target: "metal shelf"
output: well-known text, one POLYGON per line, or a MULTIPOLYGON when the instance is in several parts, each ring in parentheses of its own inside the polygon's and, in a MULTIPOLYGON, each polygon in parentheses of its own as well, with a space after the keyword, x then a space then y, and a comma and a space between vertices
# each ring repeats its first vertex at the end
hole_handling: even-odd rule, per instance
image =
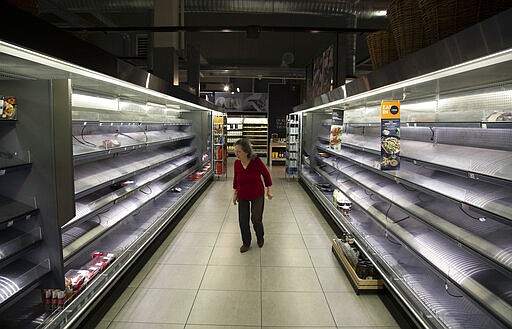
MULTIPOLYGON (((479 148, 475 147, 428 143, 401 139, 401 147, 400 156, 403 158, 441 168, 444 170, 458 171, 462 176, 480 175, 481 179, 488 179, 492 181, 502 180, 503 184, 508 184, 512 183, 512 171, 508 169, 512 167, 512 153, 508 151, 479 148)), ((343 134, 343 140, 342 145, 361 150, 366 150, 376 154, 380 154, 380 138, 348 134, 343 134)))
POLYGON ((12 302, 21 297, 21 294, 29 288, 46 274, 50 272, 50 259, 45 259, 39 263, 33 263, 23 259, 19 259, 0 269, 0 311, 6 307, 12 302))
POLYGON ((175 171, 183 165, 183 160, 187 164, 195 160, 195 158, 190 156, 179 159, 177 163, 166 163, 143 173, 139 176, 133 177, 134 181, 125 187, 120 187, 114 191, 109 186, 103 189, 79 199, 76 202, 76 216, 62 228, 64 231, 77 224, 94 216, 97 216, 99 212, 121 200, 130 196, 130 195, 138 192, 145 193, 144 189, 151 189, 150 185, 155 181, 157 181, 175 171))
POLYGON ((456 176, 450 174, 436 169, 418 165, 408 161, 402 161, 400 171, 380 171, 380 157, 376 155, 347 148, 338 151, 332 150, 322 145, 318 145, 317 148, 336 157, 336 160, 332 160, 330 164, 337 168, 338 158, 358 165, 397 182, 410 186, 415 189, 419 189, 429 194, 439 197, 444 197, 456 202, 462 203, 474 209, 480 210, 486 213, 508 220, 512 219, 512 190, 504 186, 496 185, 484 181, 456 176))
POLYGON ((61 312, 53 316, 46 321, 42 328, 61 328, 70 323, 77 323, 82 315, 89 313, 93 308, 86 308, 82 306, 102 299, 137 259, 154 239, 166 226, 170 222, 175 219, 176 215, 200 190, 210 179, 212 172, 197 181, 182 179, 174 185, 182 189, 181 193, 171 192, 163 193, 152 202, 143 206, 137 214, 133 214, 129 221, 124 221, 113 229, 113 234, 101 238, 92 243, 89 249, 93 251, 99 248, 116 251, 117 259, 98 276, 88 284, 84 291, 75 298, 66 308, 66 312, 61 312))
POLYGON ((0 230, 4 226, 11 226, 13 222, 22 219, 27 219, 39 211, 37 208, 32 207, 25 204, 11 199, 5 198, 0 198, 0 230))
POLYGON ((388 211, 388 204, 374 199, 355 183, 348 180, 342 183, 333 182, 328 175, 311 177, 312 173, 301 170, 301 176, 308 187, 344 229, 354 234, 366 255, 375 263, 390 287, 400 293, 402 298, 417 311, 418 318, 434 327, 451 327, 478 328, 479 323, 486 323, 495 328, 505 328, 505 326, 480 308, 482 301, 490 301, 485 307, 501 315, 501 319, 506 322, 509 313, 499 313, 510 308, 507 293, 510 279, 503 273, 483 263, 473 254, 462 249, 455 243, 442 237, 435 231, 430 229, 412 217, 398 222, 388 211), (314 185, 325 180, 337 185, 341 191, 351 198, 354 205, 349 217, 343 216, 332 203, 332 193, 319 191, 314 185), (451 289, 454 294, 462 296, 456 300, 447 294, 445 276, 452 280, 451 289), (501 287, 493 286, 493 282, 501 282, 501 287), (471 314, 471 317, 462 317, 463 314, 471 314), (480 301, 475 303, 472 299, 480 301))
MULTIPOLYGON (((175 176, 176 178, 169 177, 170 171, 164 177, 157 181, 152 182, 150 192, 144 192, 139 189, 135 190, 131 193, 126 195, 122 198, 101 205, 99 209, 95 210, 99 225, 92 224, 92 228, 85 233, 77 236, 76 232, 71 231, 70 233, 64 232, 62 240, 68 243, 63 249, 63 257, 66 262, 74 255, 95 240, 108 231, 114 226, 160 195, 170 189, 178 180, 183 178, 193 170, 193 168, 186 168, 186 165, 196 160, 195 157, 187 157, 179 160, 173 172, 181 174, 175 176), (97 214, 98 211, 103 209, 108 205, 112 205, 105 213, 97 214), (73 240, 74 235, 77 239, 73 240)), ((91 228, 91 224, 83 224, 87 226, 91 228)))
POLYGON ((0 260, 5 259, 17 253, 42 240, 42 232, 40 227, 35 227, 28 232, 24 232, 20 230, 14 228, 10 228, 2 231, 2 235, 0 237, 0 260))
POLYGON ((172 143, 183 140, 193 139, 195 136, 191 133, 172 131, 174 132, 153 132, 144 134, 143 132, 121 135, 114 137, 115 134, 106 134, 84 135, 87 139, 80 140, 81 136, 75 136, 73 146, 73 156, 75 160, 83 158, 127 152, 140 148, 148 148, 172 143), (120 146, 117 147, 107 148, 103 145, 103 140, 111 140, 113 139, 119 140, 120 146))
POLYGON ((510 251, 510 241, 497 239, 488 242, 489 229, 493 233, 503 231, 512 233, 512 229, 506 225, 489 218, 480 225, 480 232, 475 230, 471 222, 477 220, 470 218, 461 211, 456 212, 458 205, 448 202, 443 204, 443 212, 434 213, 425 209, 425 205, 434 203, 438 205, 438 200, 434 199, 423 200, 422 191, 411 191, 396 183, 345 160, 338 162, 339 171, 334 167, 330 167, 336 170, 333 174, 335 179, 340 176, 355 182, 360 186, 370 191, 381 199, 395 205, 409 215, 417 218, 446 235, 478 252, 507 270, 512 270, 512 255, 510 251), (442 213, 449 214, 451 217, 445 217, 442 213))
POLYGON ((138 152, 124 158, 116 157, 77 166, 75 166, 75 197, 80 198, 97 190, 149 170, 195 151, 194 147, 186 147, 175 150, 168 151, 156 150, 148 152, 138 152))
POLYGON ((0 157, 0 176, 4 175, 10 171, 27 167, 27 168, 31 166, 31 163, 18 159, 7 159, 0 157))

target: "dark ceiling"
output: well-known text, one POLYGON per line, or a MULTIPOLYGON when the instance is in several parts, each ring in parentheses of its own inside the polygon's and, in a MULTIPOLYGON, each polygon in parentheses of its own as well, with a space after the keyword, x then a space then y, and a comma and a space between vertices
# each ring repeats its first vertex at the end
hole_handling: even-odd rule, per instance
POLYGON ((223 1, 191 0, 38 0, 35 14, 44 20, 60 28, 65 29, 113 54, 143 69, 153 69, 156 35, 170 30, 181 36, 163 47, 177 47, 180 60, 180 82, 186 80, 186 72, 189 62, 187 54, 192 47, 200 52, 200 80, 202 89, 216 90, 229 79, 245 79, 251 82, 254 91, 254 80, 268 79, 289 80, 305 80, 306 66, 332 44, 344 51, 339 64, 345 65, 349 76, 364 74, 372 70, 365 39, 369 31, 386 28, 387 18, 382 15, 390 1, 351 0, 327 1, 276 0, 272 1, 227 0, 223 1))

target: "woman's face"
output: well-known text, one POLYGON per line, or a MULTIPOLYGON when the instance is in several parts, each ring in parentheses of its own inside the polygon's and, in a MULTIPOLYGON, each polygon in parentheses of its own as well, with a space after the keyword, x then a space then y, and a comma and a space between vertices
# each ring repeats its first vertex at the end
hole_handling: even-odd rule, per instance
POLYGON ((236 145, 235 148, 235 153, 236 157, 240 160, 246 160, 248 157, 246 152, 244 152, 244 151, 240 145, 236 145))

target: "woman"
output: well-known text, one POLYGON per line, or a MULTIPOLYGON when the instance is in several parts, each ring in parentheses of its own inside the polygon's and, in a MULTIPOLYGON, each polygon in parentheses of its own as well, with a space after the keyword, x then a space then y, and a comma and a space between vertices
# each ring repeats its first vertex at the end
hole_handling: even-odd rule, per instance
POLYGON ((271 190, 272 182, 271 177, 266 167, 259 157, 257 157, 252 148, 250 143, 245 137, 235 142, 235 154, 237 158, 234 163, 234 172, 233 187, 234 189, 233 202, 236 205, 238 201, 239 223, 243 243, 239 251, 243 253, 249 250, 251 242, 251 233, 249 220, 251 220, 256 234, 258 246, 261 248, 264 243, 264 232, 262 218, 264 207, 264 197, 265 191, 261 177, 263 176, 264 183, 267 188, 266 194, 269 200, 273 197, 271 190))

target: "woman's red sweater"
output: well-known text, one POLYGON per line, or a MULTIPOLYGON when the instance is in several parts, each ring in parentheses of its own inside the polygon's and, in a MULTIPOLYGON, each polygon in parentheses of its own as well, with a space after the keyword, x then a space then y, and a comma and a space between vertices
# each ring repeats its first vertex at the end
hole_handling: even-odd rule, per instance
POLYGON ((261 197, 265 194, 264 186, 261 178, 262 176, 266 187, 272 186, 272 180, 269 171, 260 158, 256 156, 257 157, 252 158, 245 170, 243 167, 241 161, 237 159, 234 163, 234 172, 233 187, 237 192, 238 198, 249 201, 257 199, 261 197))

